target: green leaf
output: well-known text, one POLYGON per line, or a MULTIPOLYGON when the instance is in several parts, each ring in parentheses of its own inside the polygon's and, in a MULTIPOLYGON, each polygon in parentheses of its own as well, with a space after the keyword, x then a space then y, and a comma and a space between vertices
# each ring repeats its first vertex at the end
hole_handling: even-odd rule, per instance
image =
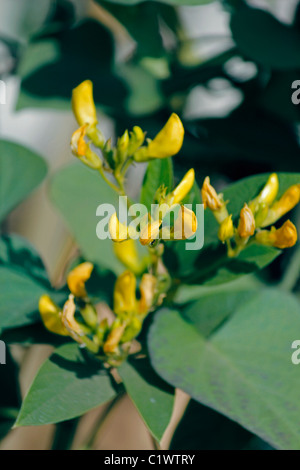
POLYGON ((114 44, 112 36, 108 30, 97 21, 89 19, 79 22, 74 28, 68 28, 48 38, 37 40, 29 45, 21 61, 19 72, 22 76, 21 91, 17 105, 17 109, 33 106, 46 106, 65 109, 70 109, 71 103, 71 93, 73 88, 86 79, 92 80, 94 84, 94 98, 96 103, 106 107, 111 110, 120 108, 127 95, 127 91, 123 82, 114 71, 114 44))
POLYGON ((210 286, 194 285, 186 285, 184 284, 180 285, 174 297, 174 303, 177 305, 183 305, 197 300, 203 296, 208 294, 213 296, 217 293, 226 291, 227 292, 238 292, 236 291, 254 290, 259 288, 263 285, 254 274, 242 276, 229 283, 210 286))
POLYGON ((142 115, 142 116, 153 113, 163 106, 163 98, 159 87, 159 83, 157 79, 140 65, 133 63, 125 63, 119 65, 118 70, 119 76, 123 78, 126 83, 128 92, 128 96, 124 104, 129 115, 134 117, 142 115))
POLYGON ((45 176, 47 171, 47 166, 44 160, 34 152, 18 144, 0 139, 0 222, 37 186, 38 186, 45 176))
POLYGON ((192 449, 203 450, 242 450, 244 446, 250 443, 253 435, 236 423, 211 409, 204 406, 193 400, 191 400, 178 427, 177 427, 171 442, 170 450, 188 450, 192 449))
POLYGON ((51 357, 43 364, 33 382, 25 398, 16 423, 17 426, 38 425, 61 422, 79 416, 92 409, 112 399, 116 393, 106 370, 101 369, 99 362, 91 359, 85 358, 82 354, 77 344, 71 343, 62 346, 55 350, 51 357))
POLYGON ((41 295, 48 294, 59 304, 66 296, 63 291, 55 291, 50 285, 44 265, 33 247, 27 241, 20 237, 15 235, 8 236, 4 234, 0 239, 0 330, 4 328, 21 326, 39 321, 40 317, 38 311, 38 302, 41 295))
MULTIPOLYGON (((249 274, 265 267, 273 261, 281 252, 276 248, 254 244, 248 246, 235 258, 228 258, 226 252, 225 246, 218 242, 218 230, 219 226, 211 212, 212 211, 206 210, 204 216, 204 247, 199 251, 184 252, 179 246, 175 247, 170 244, 166 247, 164 259, 171 272, 176 276, 182 278, 185 282, 211 285, 215 285, 232 281, 242 275, 249 274)), ((248 202, 256 196, 267 181, 269 174, 262 174, 243 179, 223 189, 224 199, 229 201, 227 206, 229 213, 233 214, 236 223, 241 209, 243 206, 244 202, 248 202)), ((292 185, 300 183, 300 173, 278 173, 279 183, 279 189, 278 198, 292 185)))
POLYGON ((155 372, 149 363, 148 359, 133 359, 129 362, 124 362, 118 370, 127 392, 132 400, 144 421, 155 439, 159 442, 163 435, 171 418, 174 404, 174 389, 164 382, 155 372))
POLYGON ((58 208, 65 220, 71 232, 81 249, 83 255, 86 259, 112 271, 118 274, 124 269, 115 256, 113 250, 113 243, 110 239, 98 240, 96 233, 96 227, 99 219, 96 215, 96 210, 99 205, 108 203, 113 204, 115 208, 118 208, 118 198, 112 189, 102 180, 100 175, 79 163, 77 163, 61 169, 53 178, 50 190, 50 195, 54 205, 58 208))
MULTIPOLYGON (((217 171, 231 179, 270 171, 287 172, 292 169, 296 172, 300 172, 300 150, 297 136, 294 129, 281 119, 276 119, 274 113, 282 115, 286 108, 299 108, 291 103, 291 85, 293 80, 287 85, 288 77, 274 89, 273 81, 278 72, 272 74, 269 81, 263 85, 263 71, 262 76, 251 87, 252 92, 248 91, 246 99, 240 107, 231 113, 228 117, 219 118, 199 119, 185 124, 188 129, 199 138, 193 138, 187 131, 185 137, 182 151, 184 155, 185 164, 199 169, 196 173, 209 174, 217 171), (265 113, 252 104, 258 100, 265 106, 267 101, 272 100, 272 113, 265 113), (253 87, 259 86, 259 91, 253 91, 253 87), (201 169, 199 165, 199 155, 201 155, 201 169), (282 101, 287 101, 284 107, 282 101)), ((298 111, 294 109, 293 118, 298 111)), ((213 71, 212 76, 219 75, 213 71)))
POLYGON ((168 188, 168 192, 173 189, 173 170, 172 161, 170 157, 165 159, 155 159, 149 162, 147 168, 143 183, 140 202, 145 205, 150 212, 151 206, 154 202, 154 197, 156 192, 159 187, 163 184, 168 188))
POLYGON ((188 283, 195 284, 200 284, 208 286, 218 285, 234 281, 238 277, 250 274, 266 267, 278 257, 281 251, 275 248, 256 244, 252 244, 245 248, 239 255, 234 258, 228 258, 225 247, 220 245, 211 246, 207 249, 203 249, 203 251, 197 260, 193 272, 189 271, 181 271, 182 275, 188 283))
POLYGON ((124 25, 128 32, 136 42, 138 56, 156 57, 160 57, 164 54, 164 50, 162 40, 159 29, 159 4, 154 2, 143 2, 139 4, 130 6, 108 1, 101 1, 101 6, 110 12, 118 21, 124 25))
POLYGON ((198 401, 224 414, 279 449, 300 449, 300 435, 299 427, 300 409, 298 394, 300 379, 298 368, 291 361, 291 345, 300 329, 299 304, 295 297, 289 294, 269 289, 255 293, 231 306, 231 313, 226 322, 222 321, 224 297, 215 296, 215 310, 211 309, 211 314, 219 318, 219 324, 213 328, 209 335, 207 327, 207 315, 203 315, 205 306, 199 302, 181 317, 179 311, 163 309, 156 315, 149 336, 149 346, 152 365, 162 378, 174 386, 182 389, 198 401))
POLYGON ((244 290, 233 292, 221 291, 217 292, 213 295, 210 293, 203 294, 201 298, 196 301, 189 304, 183 309, 183 314, 184 318, 191 322, 201 333, 204 337, 208 337, 224 322, 233 314, 240 305, 249 301, 255 294, 251 291, 247 291, 244 286, 244 290))
POLYGON ((265 66, 277 69, 291 69, 300 67, 300 58, 299 54, 300 42, 300 32, 293 26, 285 25, 279 21, 269 13, 260 9, 249 8, 243 3, 241 7, 233 15, 231 21, 231 28, 234 40, 242 53, 251 59, 265 66))

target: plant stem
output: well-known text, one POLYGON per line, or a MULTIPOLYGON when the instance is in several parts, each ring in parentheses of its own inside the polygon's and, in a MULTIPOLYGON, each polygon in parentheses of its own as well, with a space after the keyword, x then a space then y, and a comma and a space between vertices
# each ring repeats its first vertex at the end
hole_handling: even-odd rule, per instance
POLYGON ((106 183, 116 192, 121 195, 123 195, 123 193, 121 189, 119 188, 107 178, 102 167, 100 167, 99 170, 99 172, 106 183))
POLYGON ((68 450, 71 448, 72 444, 77 428, 79 420, 78 418, 70 420, 56 424, 56 429, 52 446, 52 450, 68 450))
POLYGON ((102 413, 97 421, 95 426, 89 438, 87 443, 84 445, 83 449, 88 450, 92 449, 94 444, 96 441, 99 433, 111 412, 112 410, 120 400, 125 394, 125 390, 124 392, 123 390, 117 394, 111 401, 107 406, 103 413, 102 413))
POLYGON ((283 290, 288 291, 292 291, 299 278, 300 272, 300 246, 298 246, 295 251, 291 260, 285 272, 284 276, 282 280, 279 284, 278 287, 283 290))
POLYGON ((160 443, 151 435, 152 442, 153 444, 154 450, 161 450, 160 443))

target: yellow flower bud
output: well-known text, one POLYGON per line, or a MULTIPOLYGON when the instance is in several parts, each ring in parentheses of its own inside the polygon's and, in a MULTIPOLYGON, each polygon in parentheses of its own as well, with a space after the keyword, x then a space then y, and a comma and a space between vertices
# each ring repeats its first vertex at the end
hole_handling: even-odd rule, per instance
POLYGON ((89 262, 84 262, 73 269, 69 274, 67 278, 67 283, 70 290, 76 297, 86 297, 87 295, 85 286, 85 282, 90 278, 93 268, 93 264, 89 262))
POLYGON ((282 196, 279 200, 275 202, 269 210, 269 212, 266 218, 261 226, 266 227, 274 223, 284 215, 295 207, 299 203, 300 199, 300 184, 297 184, 290 187, 282 196))
POLYGON ((130 322, 128 326, 126 328, 121 338, 121 343, 125 343, 131 341, 138 335, 141 330, 142 326, 142 323, 140 319, 136 317, 133 317, 130 322))
MULTIPOLYGON (((258 205, 255 212, 255 223, 256 227, 261 227, 267 216, 269 211, 269 206, 264 203, 262 203, 258 205)), ((250 204, 250 208, 254 214, 252 207, 250 204)))
POLYGON ((189 193, 193 186, 195 179, 195 174, 194 169, 190 169, 185 175, 181 181, 177 186, 172 192, 170 195, 170 199, 172 204, 176 204, 181 202, 186 196, 189 193))
POLYGON ((148 245, 159 238, 159 234, 161 222, 158 220, 159 221, 150 222, 145 225, 145 227, 141 230, 140 237, 140 242, 143 246, 148 245))
POLYGON ((255 231, 255 220, 253 214, 251 210, 246 203, 245 203, 243 208, 240 213, 240 217, 237 231, 239 236, 242 238, 246 238, 253 235, 255 231))
POLYGON ((144 147, 142 148, 134 154, 134 159, 139 162, 144 161, 148 161, 157 158, 161 159, 173 156, 179 152, 181 148, 183 143, 184 133, 184 129, 181 121, 177 114, 173 113, 172 114, 165 125, 152 141, 149 142, 148 147, 144 147))
POLYGON ((119 276, 116 282, 114 290, 114 311, 116 315, 123 315, 130 314, 136 311, 137 307, 136 294, 136 279, 134 274, 130 271, 126 271, 121 275, 119 276))
POLYGON ((141 295, 141 297, 139 303, 139 313, 142 314, 147 314, 153 304, 155 293, 157 282, 157 281, 156 277, 150 274, 147 273, 142 276, 141 282, 139 288, 141 295))
POLYGON ((207 176, 204 181, 201 191, 202 199, 202 201, 204 205, 204 209, 208 208, 207 207, 213 211, 217 211, 217 210, 221 209, 224 204, 224 203, 210 183, 210 178, 207 176))
POLYGON ((103 341, 106 336, 106 332, 107 333, 109 329, 108 320, 107 318, 104 318, 100 323, 98 326, 96 333, 94 336, 94 341, 99 344, 97 345, 102 345, 103 341))
POLYGON ((62 313, 60 309, 52 300, 48 295, 42 295, 39 301, 39 309, 42 320, 46 328, 53 333, 55 333, 64 336, 68 336, 69 333, 62 323, 62 313))
POLYGON ((71 141, 71 147, 72 153, 82 161, 86 165, 93 169, 99 169, 102 164, 100 159, 96 153, 91 150, 89 144, 85 140, 87 130, 87 126, 85 125, 75 131, 72 136, 71 141))
POLYGON ((129 141, 129 135, 127 129, 122 136, 118 139, 117 147, 118 153, 122 160, 127 156, 129 141))
POLYGON ((273 227, 270 231, 266 230, 263 230, 257 233, 255 238, 257 242, 262 244, 276 247, 280 249, 288 248, 294 246, 297 240, 297 230, 293 223, 289 220, 283 224, 281 228, 277 229, 273 227))
POLYGON ((111 216, 111 217, 109 221, 109 231, 111 239, 115 242, 123 242, 129 238, 128 229, 128 227, 120 222, 119 222, 116 212, 111 216))
POLYGON ((68 299, 65 304, 63 308, 62 317, 62 321, 65 327, 68 331, 71 336, 77 341, 79 340, 79 337, 83 335, 83 331, 81 330, 80 326, 75 319, 76 306, 75 305, 74 301, 74 297, 71 293, 68 299))
POLYGON ((234 228, 232 220, 232 215, 229 215, 221 224, 219 228, 218 235, 219 240, 224 243, 227 240, 233 237, 234 233, 234 228))
POLYGON ((143 144, 145 139, 145 134, 142 129, 138 126, 134 126, 132 131, 130 134, 130 139, 128 149, 128 155, 130 156, 134 154, 143 144))
POLYGON ((97 312, 95 308, 92 304, 88 303, 84 303, 84 306, 80 308, 80 313, 85 322, 88 327, 95 328, 98 323, 98 317, 97 312))
POLYGON ((274 232, 275 238, 274 246, 281 249, 288 248, 294 246, 297 240, 297 230, 294 224, 289 220, 287 220, 283 225, 283 226, 274 232))
POLYGON ((128 239, 122 243, 113 243, 114 252, 116 256, 124 265, 127 268, 133 272, 137 275, 141 274, 145 267, 145 261, 141 260, 136 245, 136 241, 132 239, 128 239))
POLYGON ((86 80, 79 85, 73 89, 72 96, 72 108, 77 121, 80 126, 87 124, 92 125, 97 123, 96 109, 93 97, 93 84, 90 80, 86 80))
POLYGON ((256 199, 259 204, 264 203, 268 205, 271 205, 274 201, 277 195, 279 187, 279 183, 277 174, 276 173, 272 173, 269 177, 267 183, 259 194, 256 199))
POLYGON ((195 213, 191 210, 182 205, 178 213, 178 216, 174 224, 174 227, 172 239, 177 240, 184 240, 189 238, 194 235, 197 229, 197 224, 198 226, 197 219, 195 213))
POLYGON ((126 323, 121 323, 118 318, 113 324, 110 332, 105 343, 104 342, 103 350, 105 354, 114 354, 118 353, 118 346, 120 342, 126 327, 126 323))

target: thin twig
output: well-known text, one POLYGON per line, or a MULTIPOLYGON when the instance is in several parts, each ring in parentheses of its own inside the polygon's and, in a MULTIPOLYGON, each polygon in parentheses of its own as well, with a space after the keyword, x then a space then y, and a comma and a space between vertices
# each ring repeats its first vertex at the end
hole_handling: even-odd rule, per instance
POLYGON ((115 396, 107 406, 103 413, 100 416, 99 420, 97 420, 96 424, 89 438, 87 443, 83 446, 83 449, 87 450, 92 449, 94 444, 97 440, 98 435, 103 426, 106 421, 112 410, 124 395, 125 393, 126 392, 122 391, 117 395, 115 396))

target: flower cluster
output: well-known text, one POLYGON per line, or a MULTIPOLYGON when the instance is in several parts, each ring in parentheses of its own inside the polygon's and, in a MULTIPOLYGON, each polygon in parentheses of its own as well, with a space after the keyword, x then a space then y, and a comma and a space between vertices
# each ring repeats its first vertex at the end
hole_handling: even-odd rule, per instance
POLYGON ((190 191, 193 186, 195 178, 194 170, 190 169, 173 191, 166 194, 166 188, 163 186, 159 188, 156 193, 156 199, 153 212, 144 214, 138 226, 128 226, 122 223, 118 220, 116 212, 111 217, 109 223, 109 228, 111 239, 115 242, 119 243, 131 239, 138 239, 142 245, 155 246, 162 240, 184 240, 189 238, 194 235, 197 229, 197 219, 195 213, 181 203, 190 191), (177 215, 173 224, 171 224, 170 217, 172 213, 177 215))
MULTIPOLYGON (((109 230, 116 256, 127 269, 117 278, 114 288, 112 315, 101 318, 87 293, 86 284, 91 277, 94 266, 87 261, 79 265, 68 274, 67 281, 70 294, 63 307, 58 307, 48 295, 42 295, 39 304, 40 314, 47 329, 59 335, 68 336, 110 365, 117 365, 128 355, 132 341, 140 333, 145 317, 162 302, 172 284, 169 273, 163 263, 164 240, 186 240, 197 232, 197 219, 195 213, 183 203, 195 183, 195 169, 190 169, 174 189, 163 186, 157 187, 150 214, 146 209, 137 222, 126 224, 119 221, 116 211, 109 220, 109 230), (136 239, 147 248, 146 255, 140 256, 136 239)), ((181 149, 184 133, 183 126, 177 114, 172 114, 166 124, 153 140, 145 139, 145 132, 136 125, 130 133, 126 130, 113 148, 111 139, 106 140, 97 126, 96 108, 93 99, 93 89, 91 81, 85 81, 73 90, 72 102, 74 113, 80 127, 74 132, 71 142, 72 151, 84 164, 99 172, 105 181, 120 195, 126 195, 124 183, 126 171, 133 162, 146 162, 155 158, 160 159, 175 155, 181 149), (114 176, 114 183, 107 175, 114 176), (98 153, 99 149, 102 154, 102 159, 98 153)), ((233 215, 229 213, 222 194, 218 194, 210 182, 209 176, 205 178, 201 191, 204 208, 210 208, 219 225, 218 238, 222 243, 226 243, 228 256, 236 256, 253 241, 282 249, 293 246, 297 239, 297 230, 289 219, 279 229, 273 226, 277 221, 294 207, 300 201, 300 185, 292 185, 278 200, 279 183, 277 174, 273 173, 257 196, 242 207, 237 221, 233 221, 233 215)))
POLYGON ((218 238, 227 245, 229 257, 236 256, 247 245, 252 241, 282 249, 291 247, 297 242, 297 229, 289 219, 279 229, 272 226, 275 223, 298 204, 300 200, 300 185, 298 184, 289 187, 277 201, 276 199, 279 189, 279 183, 277 173, 272 173, 267 182, 259 194, 252 200, 245 204, 241 210, 237 226, 235 228, 232 218, 232 214, 228 214, 227 205, 228 201, 224 201, 222 194, 218 194, 210 183, 209 177, 206 177, 201 190, 204 207, 208 207, 212 212, 219 224, 218 238), (232 240, 235 246, 232 248, 232 240), (269 230, 265 228, 271 226, 269 230))
POLYGON ((98 314, 87 293, 85 285, 92 273, 93 265, 87 261, 72 269, 67 278, 70 294, 62 309, 46 294, 41 297, 39 303, 39 310, 45 327, 53 333, 64 336, 69 336, 79 344, 100 357, 105 358, 108 363, 113 364, 121 360, 128 353, 131 342, 141 330, 143 321, 154 305, 159 302, 159 293, 157 287, 157 279, 153 275, 146 273, 142 275, 139 287, 140 297, 137 301, 136 293, 137 281, 134 273, 128 270, 118 277, 115 284, 113 305, 114 317, 111 321, 108 317, 101 319, 98 314))
POLYGON ((105 140, 102 132, 97 126, 98 123, 95 104, 93 98, 93 85, 91 81, 86 80, 73 90, 72 99, 72 106, 74 114, 80 127, 73 134, 71 140, 71 147, 73 154, 77 157, 86 165, 95 170, 99 171, 102 176, 107 182, 111 186, 121 194, 124 194, 124 180, 126 172, 130 165, 134 162, 145 162, 155 159, 161 159, 173 156, 179 152, 182 146, 184 134, 184 129, 180 119, 174 112, 170 117, 165 125, 153 140, 146 138, 145 132, 138 126, 134 126, 130 134, 127 129, 122 136, 118 139, 116 146, 112 146, 111 139, 105 140), (118 186, 114 185, 106 176, 106 174, 112 174, 117 182, 118 186), (101 159, 97 152, 97 149, 101 151, 103 158, 101 159))
MULTIPOLYGON (((47 329, 59 335, 68 336, 111 365, 116 365, 126 357, 133 339, 138 335, 147 314, 162 302, 170 285, 170 277, 162 262, 163 246, 160 241, 165 239, 172 240, 190 238, 197 230, 197 219, 193 211, 185 207, 182 202, 194 185, 195 175, 191 168, 173 191, 163 185, 157 189, 155 198, 156 208, 151 214, 145 213, 138 225, 134 229, 119 222, 116 212, 110 219, 109 228, 114 244, 114 253, 127 269, 117 280, 114 287, 113 304, 113 318, 106 317, 101 319, 86 290, 86 283, 92 275, 93 265, 87 261, 79 265, 68 274, 67 281, 70 293, 62 309, 48 296, 43 294, 39 303, 40 314, 47 329), (135 239, 140 239, 141 244, 148 247, 148 255, 139 256, 135 239), (171 224, 165 224, 166 219, 170 220, 171 214, 177 212, 171 224)), ((98 126, 95 104, 93 98, 93 84, 87 80, 73 90, 72 105, 75 116, 80 127, 72 134, 71 147, 74 155, 90 168, 98 171, 106 182, 120 195, 126 195, 124 184, 126 171, 133 162, 143 162, 170 157, 179 152, 183 143, 184 129, 179 117, 173 113, 165 125, 153 140, 144 138, 146 134, 136 125, 130 133, 126 130, 113 147, 110 139, 106 140, 98 126), (106 175, 113 175, 114 181, 106 175)))

